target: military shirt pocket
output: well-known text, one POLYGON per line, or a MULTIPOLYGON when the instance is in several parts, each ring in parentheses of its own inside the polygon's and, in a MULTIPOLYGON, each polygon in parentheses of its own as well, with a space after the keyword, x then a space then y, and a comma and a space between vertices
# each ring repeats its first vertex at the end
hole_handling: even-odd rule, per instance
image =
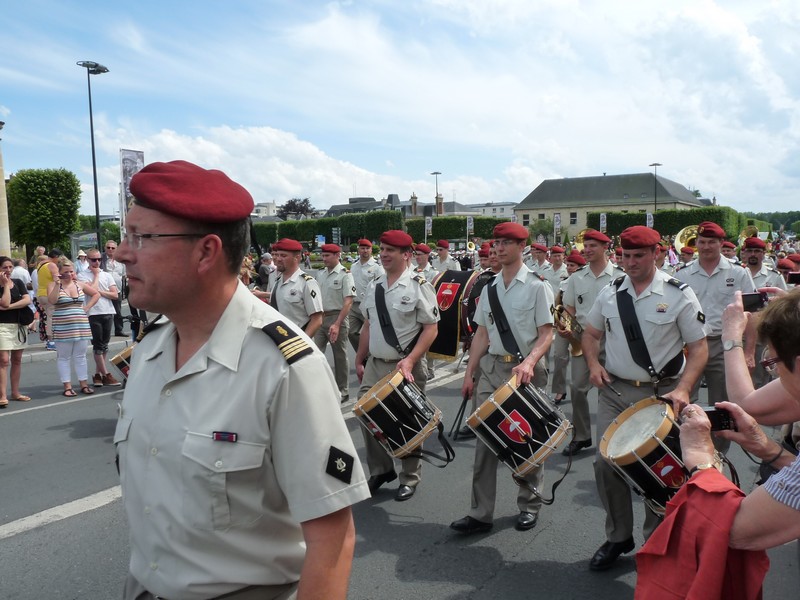
POLYGON ((333 279, 331 285, 332 288, 337 290, 342 288, 342 284, 343 280, 341 278, 337 279, 333 279))
POLYGON ((249 525, 260 517, 260 512, 255 508, 261 504, 259 483, 262 479, 261 469, 267 445, 248 442, 226 442, 214 441, 209 434, 187 432, 182 451, 183 514, 186 521, 199 528, 220 530, 235 526, 249 525))
POLYGON ((667 326, 671 325, 676 321, 677 315, 669 313, 657 313, 653 314, 649 314, 644 317, 647 322, 657 326, 667 326))

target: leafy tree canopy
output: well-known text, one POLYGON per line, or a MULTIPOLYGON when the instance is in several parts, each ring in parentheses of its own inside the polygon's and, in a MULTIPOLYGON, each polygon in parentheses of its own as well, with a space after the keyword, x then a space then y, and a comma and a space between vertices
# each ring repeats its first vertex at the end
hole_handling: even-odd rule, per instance
POLYGON ((315 209, 311 204, 309 198, 300 199, 296 198, 293 198, 277 209, 277 216, 283 219, 292 218, 297 218, 301 216, 308 216, 314 213, 315 209))

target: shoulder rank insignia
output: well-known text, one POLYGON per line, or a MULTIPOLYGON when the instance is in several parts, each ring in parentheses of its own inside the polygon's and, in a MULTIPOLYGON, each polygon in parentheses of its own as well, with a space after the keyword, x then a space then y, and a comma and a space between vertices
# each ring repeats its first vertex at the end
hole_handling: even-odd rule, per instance
POLYGON ((419 274, 418 274, 412 278, 413 280, 417 281, 420 285, 425 283, 426 281, 425 277, 423 275, 419 274))
POLYGON ((303 273, 302 276, 305 281, 309 281, 314 280, 314 277, 306 273, 303 273))
POLYGON ((672 277, 667 280, 669 284, 679 288, 677 289, 683 290, 690 286, 688 284, 677 279, 677 278, 672 277))
POLYGON ((264 326, 262 329, 275 343, 287 362, 290 365, 303 357, 313 353, 313 350, 303 338, 295 332, 281 320, 277 320, 264 326))
POLYGON ((610 285, 619 288, 625 279, 626 275, 623 275, 614 280, 610 285))

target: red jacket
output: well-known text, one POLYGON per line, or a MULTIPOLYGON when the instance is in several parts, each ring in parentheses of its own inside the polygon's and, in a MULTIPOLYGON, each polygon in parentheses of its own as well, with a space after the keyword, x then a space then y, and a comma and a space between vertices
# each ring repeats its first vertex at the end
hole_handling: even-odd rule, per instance
POLYGON ((762 596, 762 583, 770 564, 765 551, 750 551, 729 549, 729 536, 734 517, 744 497, 744 493, 715 469, 706 469, 695 474, 667 504, 665 518, 636 556, 638 575, 635 598, 642 600, 674 600, 680 598, 692 600, 760 600, 762 596))

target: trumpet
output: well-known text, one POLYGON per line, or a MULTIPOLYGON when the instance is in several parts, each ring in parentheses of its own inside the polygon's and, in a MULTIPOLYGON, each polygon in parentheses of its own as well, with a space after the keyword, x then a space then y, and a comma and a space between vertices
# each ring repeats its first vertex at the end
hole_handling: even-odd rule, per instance
POLYGON ((583 355, 580 338, 583 332, 583 328, 574 315, 570 314, 563 305, 560 304, 554 307, 551 307, 551 311, 554 316, 556 325, 570 334, 569 342, 570 344, 570 354, 575 357, 583 355))

